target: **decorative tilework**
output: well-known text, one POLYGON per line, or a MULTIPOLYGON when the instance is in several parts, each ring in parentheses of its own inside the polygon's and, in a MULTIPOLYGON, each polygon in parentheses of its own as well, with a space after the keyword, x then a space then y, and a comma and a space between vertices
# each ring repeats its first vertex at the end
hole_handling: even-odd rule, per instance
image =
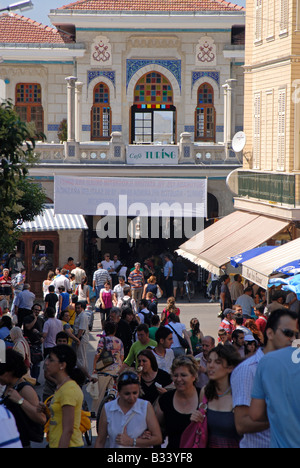
POLYGON ((177 81, 179 85, 181 91, 181 60, 172 60, 138 59, 127 59, 126 64, 127 69, 126 74, 126 88, 128 88, 129 83, 134 74, 139 70, 144 67, 148 65, 154 64, 159 65, 171 72, 177 81))
POLYGON ((91 125, 83 124, 82 127, 82 131, 89 132, 91 131, 91 125))
POLYGON ((113 71, 108 71, 92 70, 88 70, 87 73, 87 85, 88 87, 91 82, 91 81, 98 77, 102 76, 105 77, 111 81, 115 89, 116 84, 115 83, 115 72, 113 71))
POLYGON ((220 132, 220 133, 224 132, 224 126, 220 125, 221 126, 216 126, 216 132, 220 132))
POLYGON ((59 124, 48 124, 48 131, 51 132, 55 132, 59 131, 59 124))
POLYGON ((194 125, 185 125, 184 127, 184 131, 187 132, 191 132, 191 133, 195 131, 195 129, 194 125))
POLYGON ((192 89, 197 80, 198 81, 200 78, 204 77, 208 77, 212 79, 220 86, 220 73, 215 71, 199 71, 195 72, 192 72, 192 89))
POLYGON ((112 125, 112 132, 115 131, 122 132, 122 125, 112 125))

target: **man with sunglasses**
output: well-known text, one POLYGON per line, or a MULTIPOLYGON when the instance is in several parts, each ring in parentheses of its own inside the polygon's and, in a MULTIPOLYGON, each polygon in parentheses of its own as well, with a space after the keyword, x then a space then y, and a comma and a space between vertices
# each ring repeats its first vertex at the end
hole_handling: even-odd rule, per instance
POLYGON ((293 324, 292 321, 279 324, 276 330, 277 334, 281 335, 281 342, 289 342, 289 345, 266 355, 262 358, 257 368, 252 391, 252 399, 250 409, 250 417, 256 422, 269 422, 270 426, 270 448, 299 448, 300 418, 299 392, 300 384, 300 357, 299 348, 291 346, 294 340, 298 338, 299 327, 296 319, 293 324))
MULTIPOLYGON (((250 416, 251 394, 256 373, 259 363, 265 356, 283 348, 290 347, 294 339, 294 335, 298 330, 298 326, 297 315, 287 309, 283 310, 280 309, 273 312, 269 318, 266 325, 264 347, 259 349, 253 356, 247 359, 235 368, 231 376, 231 382, 235 422, 237 430, 243 437, 240 443, 240 448, 269 448, 270 444, 270 434, 268 421, 253 421, 250 416)), ((278 383, 273 383, 274 387, 278 387, 278 383)))

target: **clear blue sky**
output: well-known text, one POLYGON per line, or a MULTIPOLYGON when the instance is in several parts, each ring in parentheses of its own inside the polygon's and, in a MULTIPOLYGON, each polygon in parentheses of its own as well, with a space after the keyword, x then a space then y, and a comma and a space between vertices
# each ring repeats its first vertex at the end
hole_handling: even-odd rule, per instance
MULTIPOLYGON (((48 15, 50 10, 58 8, 62 6, 67 5, 76 1, 77 0, 32 0, 34 7, 32 10, 24 11, 23 15, 47 25, 51 25, 48 15)), ((12 3, 16 3, 17 0, 10 0, 6 1, 4 0, 0 0, 1 9, 12 3)), ((245 0, 231 0, 232 2, 245 7, 245 0)))

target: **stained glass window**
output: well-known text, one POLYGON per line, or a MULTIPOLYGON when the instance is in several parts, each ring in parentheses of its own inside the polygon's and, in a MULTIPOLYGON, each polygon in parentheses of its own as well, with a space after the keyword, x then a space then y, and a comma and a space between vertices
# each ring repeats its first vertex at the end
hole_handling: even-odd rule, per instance
POLYGON ((138 82, 135 88, 134 93, 134 103, 161 104, 173 104, 173 92, 172 87, 170 83, 167 78, 160 74, 155 72, 151 72, 143 76, 138 82))
POLYGON ((96 86, 94 93, 94 103, 97 104, 101 103, 102 104, 107 103, 108 105, 109 101, 109 91, 108 86, 102 83, 100 83, 100 84, 96 86))
POLYGON ((195 139, 199 141, 215 141, 215 119, 214 96, 213 87, 206 82, 199 87, 198 91, 197 106, 195 116, 195 139))
POLYGON ((22 83, 17 85, 16 90, 16 103, 18 104, 22 103, 23 104, 27 104, 25 103, 31 104, 35 103, 36 104, 41 104, 41 87, 39 84, 23 83, 22 83))
POLYGON ((42 95, 41 85, 36 83, 18 83, 16 86, 15 104, 15 108, 19 115, 22 120, 26 122, 33 122, 35 125, 37 133, 42 133, 44 131, 43 124, 43 118, 42 95))
POLYGON ((94 101, 91 114, 91 140, 109 140, 111 132, 111 113, 110 104, 109 89, 107 85, 103 83, 99 83, 94 89, 94 101))

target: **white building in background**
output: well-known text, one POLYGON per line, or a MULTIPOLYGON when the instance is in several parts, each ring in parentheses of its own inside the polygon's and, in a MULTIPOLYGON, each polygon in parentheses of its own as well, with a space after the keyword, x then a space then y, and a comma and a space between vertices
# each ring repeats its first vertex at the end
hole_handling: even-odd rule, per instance
MULTIPOLYGON (((223 217, 233 210, 232 196, 226 187, 226 176, 241 163, 231 149, 231 140, 236 131, 242 130, 244 89, 243 82, 245 9, 228 2, 217 0, 95 0, 77 2, 49 12, 52 28, 15 14, 3 14, 0 18, 0 54, 3 60, 0 66, 0 95, 2 99, 11 98, 23 120, 34 122, 38 130, 46 134, 48 142, 36 144, 42 160, 31 173, 44 187, 50 202, 54 200, 54 175, 65 175, 102 177, 193 178, 207 178, 208 196, 208 218, 223 217), (67 119, 68 135, 66 143, 60 142, 58 135, 63 120, 67 119), (166 147, 176 155, 171 162, 161 158, 166 147), (129 156, 138 152, 139 158, 129 156)), ((60 234, 60 264, 65 257, 71 234, 60 234)), ((88 220, 90 236, 98 221, 98 217, 88 220)), ((117 245, 102 244, 101 249, 115 249, 117 245)), ((83 256, 82 251, 73 252, 74 257, 83 256)))

